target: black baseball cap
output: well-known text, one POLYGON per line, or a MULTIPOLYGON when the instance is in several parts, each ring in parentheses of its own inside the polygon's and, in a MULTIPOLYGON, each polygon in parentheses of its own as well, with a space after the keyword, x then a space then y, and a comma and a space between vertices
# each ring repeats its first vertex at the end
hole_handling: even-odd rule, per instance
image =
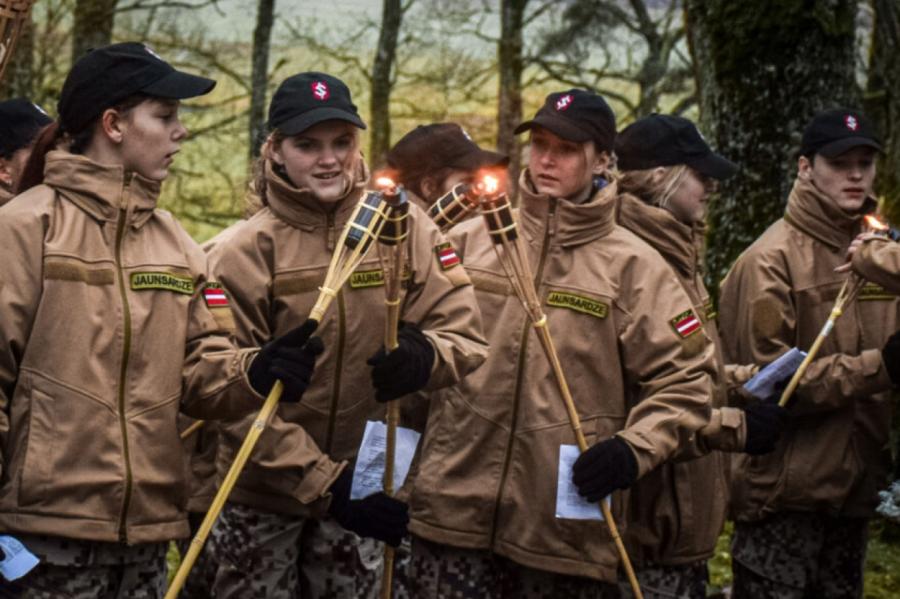
POLYGON ((387 153, 387 162, 390 167, 397 170, 402 181, 413 174, 433 172, 441 168, 448 167, 471 171, 486 167, 506 166, 509 161, 508 156, 480 148, 464 130, 461 126, 455 123, 434 123, 418 126, 400 139, 387 153))
POLYGON ((24 98, 16 98, 0 102, 0 156, 8 157, 18 150, 29 146, 34 140, 41 129, 53 121, 42 108, 24 98))
POLYGON ((815 115, 805 128, 802 137, 800 155, 809 157, 819 153, 827 158, 833 158, 855 147, 861 146, 870 147, 878 151, 882 151, 881 141, 873 124, 859 111, 845 108, 839 108, 822 112, 815 115))
POLYGON ((718 154, 714 153, 695 126, 690 120, 677 116, 656 114, 652 114, 633 123, 618 134, 615 147, 618 168, 623 171, 648 169, 663 166, 687 165, 701 174, 721 181, 732 176, 738 171, 737 165, 718 154))
POLYGON ((587 90, 571 89, 567 91, 548 94, 543 105, 532 120, 524 122, 517 126, 514 132, 519 134, 538 126, 545 128, 563 139, 578 142, 594 141, 599 150, 613 151, 616 135, 616 123, 615 114, 605 100, 598 94, 587 90))
POLYGON ((296 135, 323 121, 330 120, 343 120, 363 129, 367 128, 352 101, 349 89, 340 79, 321 72, 305 72, 290 77, 283 81, 276 91, 270 103, 268 125, 270 130, 276 129, 288 136, 296 135))
POLYGON ((58 104, 59 121, 64 131, 71 133, 80 133, 108 108, 138 93, 153 97, 167 99, 185 99, 206 94, 216 85, 214 80, 189 74, 175 69, 144 44, 135 42, 124 42, 90 50, 75 63, 65 81, 58 104))

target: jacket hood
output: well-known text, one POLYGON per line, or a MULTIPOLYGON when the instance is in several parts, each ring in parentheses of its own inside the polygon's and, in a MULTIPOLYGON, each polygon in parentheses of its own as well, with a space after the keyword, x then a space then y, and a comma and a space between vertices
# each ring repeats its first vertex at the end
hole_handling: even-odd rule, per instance
POLYGON ((836 250, 844 249, 851 239, 859 232, 861 221, 864 215, 874 211, 877 203, 870 197, 866 199, 861 209, 856 213, 850 213, 840 208, 834 200, 819 190, 812 182, 797 177, 789 196, 785 216, 785 220, 808 235, 836 250))
POLYGON ((556 229, 553 233, 556 243, 565 247, 581 245, 602 237, 610 233, 615 225, 615 217, 614 212, 617 193, 617 185, 614 181, 609 183, 602 189, 597 191, 590 200, 581 204, 576 204, 567 200, 558 200, 537 192, 530 179, 530 172, 526 168, 520 176, 519 187, 521 195, 520 214, 523 230, 531 239, 541 239, 550 212, 552 203, 556 202, 556 229))
POLYGON ((693 275, 698 268, 700 245, 697 238, 702 238, 704 228, 700 226, 693 228, 677 220, 668 210, 647 204, 634 195, 621 194, 618 202, 617 217, 618 223, 633 232, 655 249, 671 264, 687 277, 693 275))
POLYGON ((156 207, 161 187, 160 183, 143 177, 133 172, 127 172, 121 165, 104 165, 95 162, 85 156, 71 153, 63 150, 53 150, 46 155, 43 183, 53 188, 63 197, 75 204, 99 221, 114 221, 120 209, 125 209, 129 214, 127 221, 133 226, 139 227, 149 219, 156 207))

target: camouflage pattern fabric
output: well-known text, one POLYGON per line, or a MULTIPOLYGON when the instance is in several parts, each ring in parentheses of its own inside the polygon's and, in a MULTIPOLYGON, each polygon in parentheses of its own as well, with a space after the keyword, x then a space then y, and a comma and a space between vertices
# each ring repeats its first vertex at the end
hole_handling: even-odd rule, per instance
POLYGON ((115 543, 88 542, 40 535, 16 535, 29 550, 41 559, 41 563, 27 575, 14 583, 4 583, 0 590, 0 597, 22 599, 162 599, 166 588, 166 542, 131 546, 115 543))
MULTIPOLYGON (((696 563, 676 566, 650 565, 637 571, 636 574, 644 599, 705 599, 708 576, 708 569, 705 560, 696 563)), ((620 576, 619 587, 622 599, 630 599, 634 597, 630 584, 623 572, 620 576)))
MULTIPOLYGON (((211 542, 208 541, 199 554, 179 595, 179 599, 209 599, 212 595, 212 588, 217 570, 217 565, 213 557, 211 549, 211 542)), ((190 512, 188 516, 191 532, 189 538, 181 540, 176 544, 180 553, 183 557, 189 549, 191 541, 197 532, 205 514, 201 513, 190 512)))
POLYGON ((867 540, 868 521, 864 519, 835 517, 811 513, 784 512, 755 523, 736 523, 732 547, 734 567, 733 599, 803 599, 808 598, 829 599, 862 597, 864 564, 867 540))
POLYGON ((402 539, 400 546, 395 549, 391 599, 410 599, 410 576, 409 578, 412 557, 411 536, 408 535, 402 539))
POLYGON ((228 503, 212 533, 211 544, 212 557, 218 565, 213 587, 214 596, 218 599, 295 599, 300 598, 339 599, 376 598, 380 587, 384 545, 370 539, 363 539, 345 530, 329 518, 324 519, 306 518, 264 511, 242 505, 228 503))
POLYGON ((612 585, 589 579, 564 575, 528 568, 485 550, 464 549, 433 543, 418 537, 412 537, 412 554, 409 573, 409 596, 413 599, 551 599, 562 597, 569 599, 613 599, 619 596, 617 588, 612 585))

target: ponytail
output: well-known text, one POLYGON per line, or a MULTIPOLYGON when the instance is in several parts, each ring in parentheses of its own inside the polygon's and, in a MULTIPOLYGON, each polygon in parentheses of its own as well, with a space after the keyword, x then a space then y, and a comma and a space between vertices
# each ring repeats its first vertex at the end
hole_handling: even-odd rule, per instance
POLYGON ((64 135, 58 121, 55 121, 41 129, 32 147, 31 153, 22 173, 15 191, 17 195, 43 182, 44 176, 45 158, 47 153, 55 148, 64 135))

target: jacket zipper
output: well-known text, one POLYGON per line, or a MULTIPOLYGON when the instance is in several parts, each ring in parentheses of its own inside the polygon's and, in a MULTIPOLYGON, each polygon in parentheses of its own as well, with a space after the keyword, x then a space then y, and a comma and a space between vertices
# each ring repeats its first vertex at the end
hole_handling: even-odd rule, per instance
MULTIPOLYGON (((510 429, 499 486, 495 503, 492 524, 490 546, 494 547, 497 531, 497 522, 505 484, 508 473, 516 431, 522 384, 525 370, 529 333, 532 326, 530 319, 526 317, 521 337, 520 349, 518 355, 515 388, 514 386, 512 416, 510 429)), ((547 222, 542 243, 538 266, 534 276, 534 285, 537 290, 542 277, 551 236, 555 233, 555 220, 557 204, 557 200, 551 198, 547 222)))
MULTIPOLYGON (((341 377, 345 336, 345 306, 343 292, 339 289, 336 296, 337 304, 338 338, 334 382, 326 437, 325 452, 331 454, 337 415, 337 410, 341 387, 341 377)), ((328 226, 328 240, 335 240, 335 221, 333 213, 329 213, 327 218, 328 226)))
POLYGON ((124 338, 118 385, 118 408, 126 476, 124 498, 119 523, 119 537, 121 542, 127 542, 127 533, 126 522, 132 494, 133 476, 131 467, 126 418, 125 395, 125 387, 128 364, 130 356, 131 334, 132 334, 130 308, 126 291, 122 261, 122 245, 127 224, 128 209, 127 196, 131 180, 131 175, 126 173, 123 185, 122 195, 117 223, 115 257, 120 295, 122 303, 124 338))

